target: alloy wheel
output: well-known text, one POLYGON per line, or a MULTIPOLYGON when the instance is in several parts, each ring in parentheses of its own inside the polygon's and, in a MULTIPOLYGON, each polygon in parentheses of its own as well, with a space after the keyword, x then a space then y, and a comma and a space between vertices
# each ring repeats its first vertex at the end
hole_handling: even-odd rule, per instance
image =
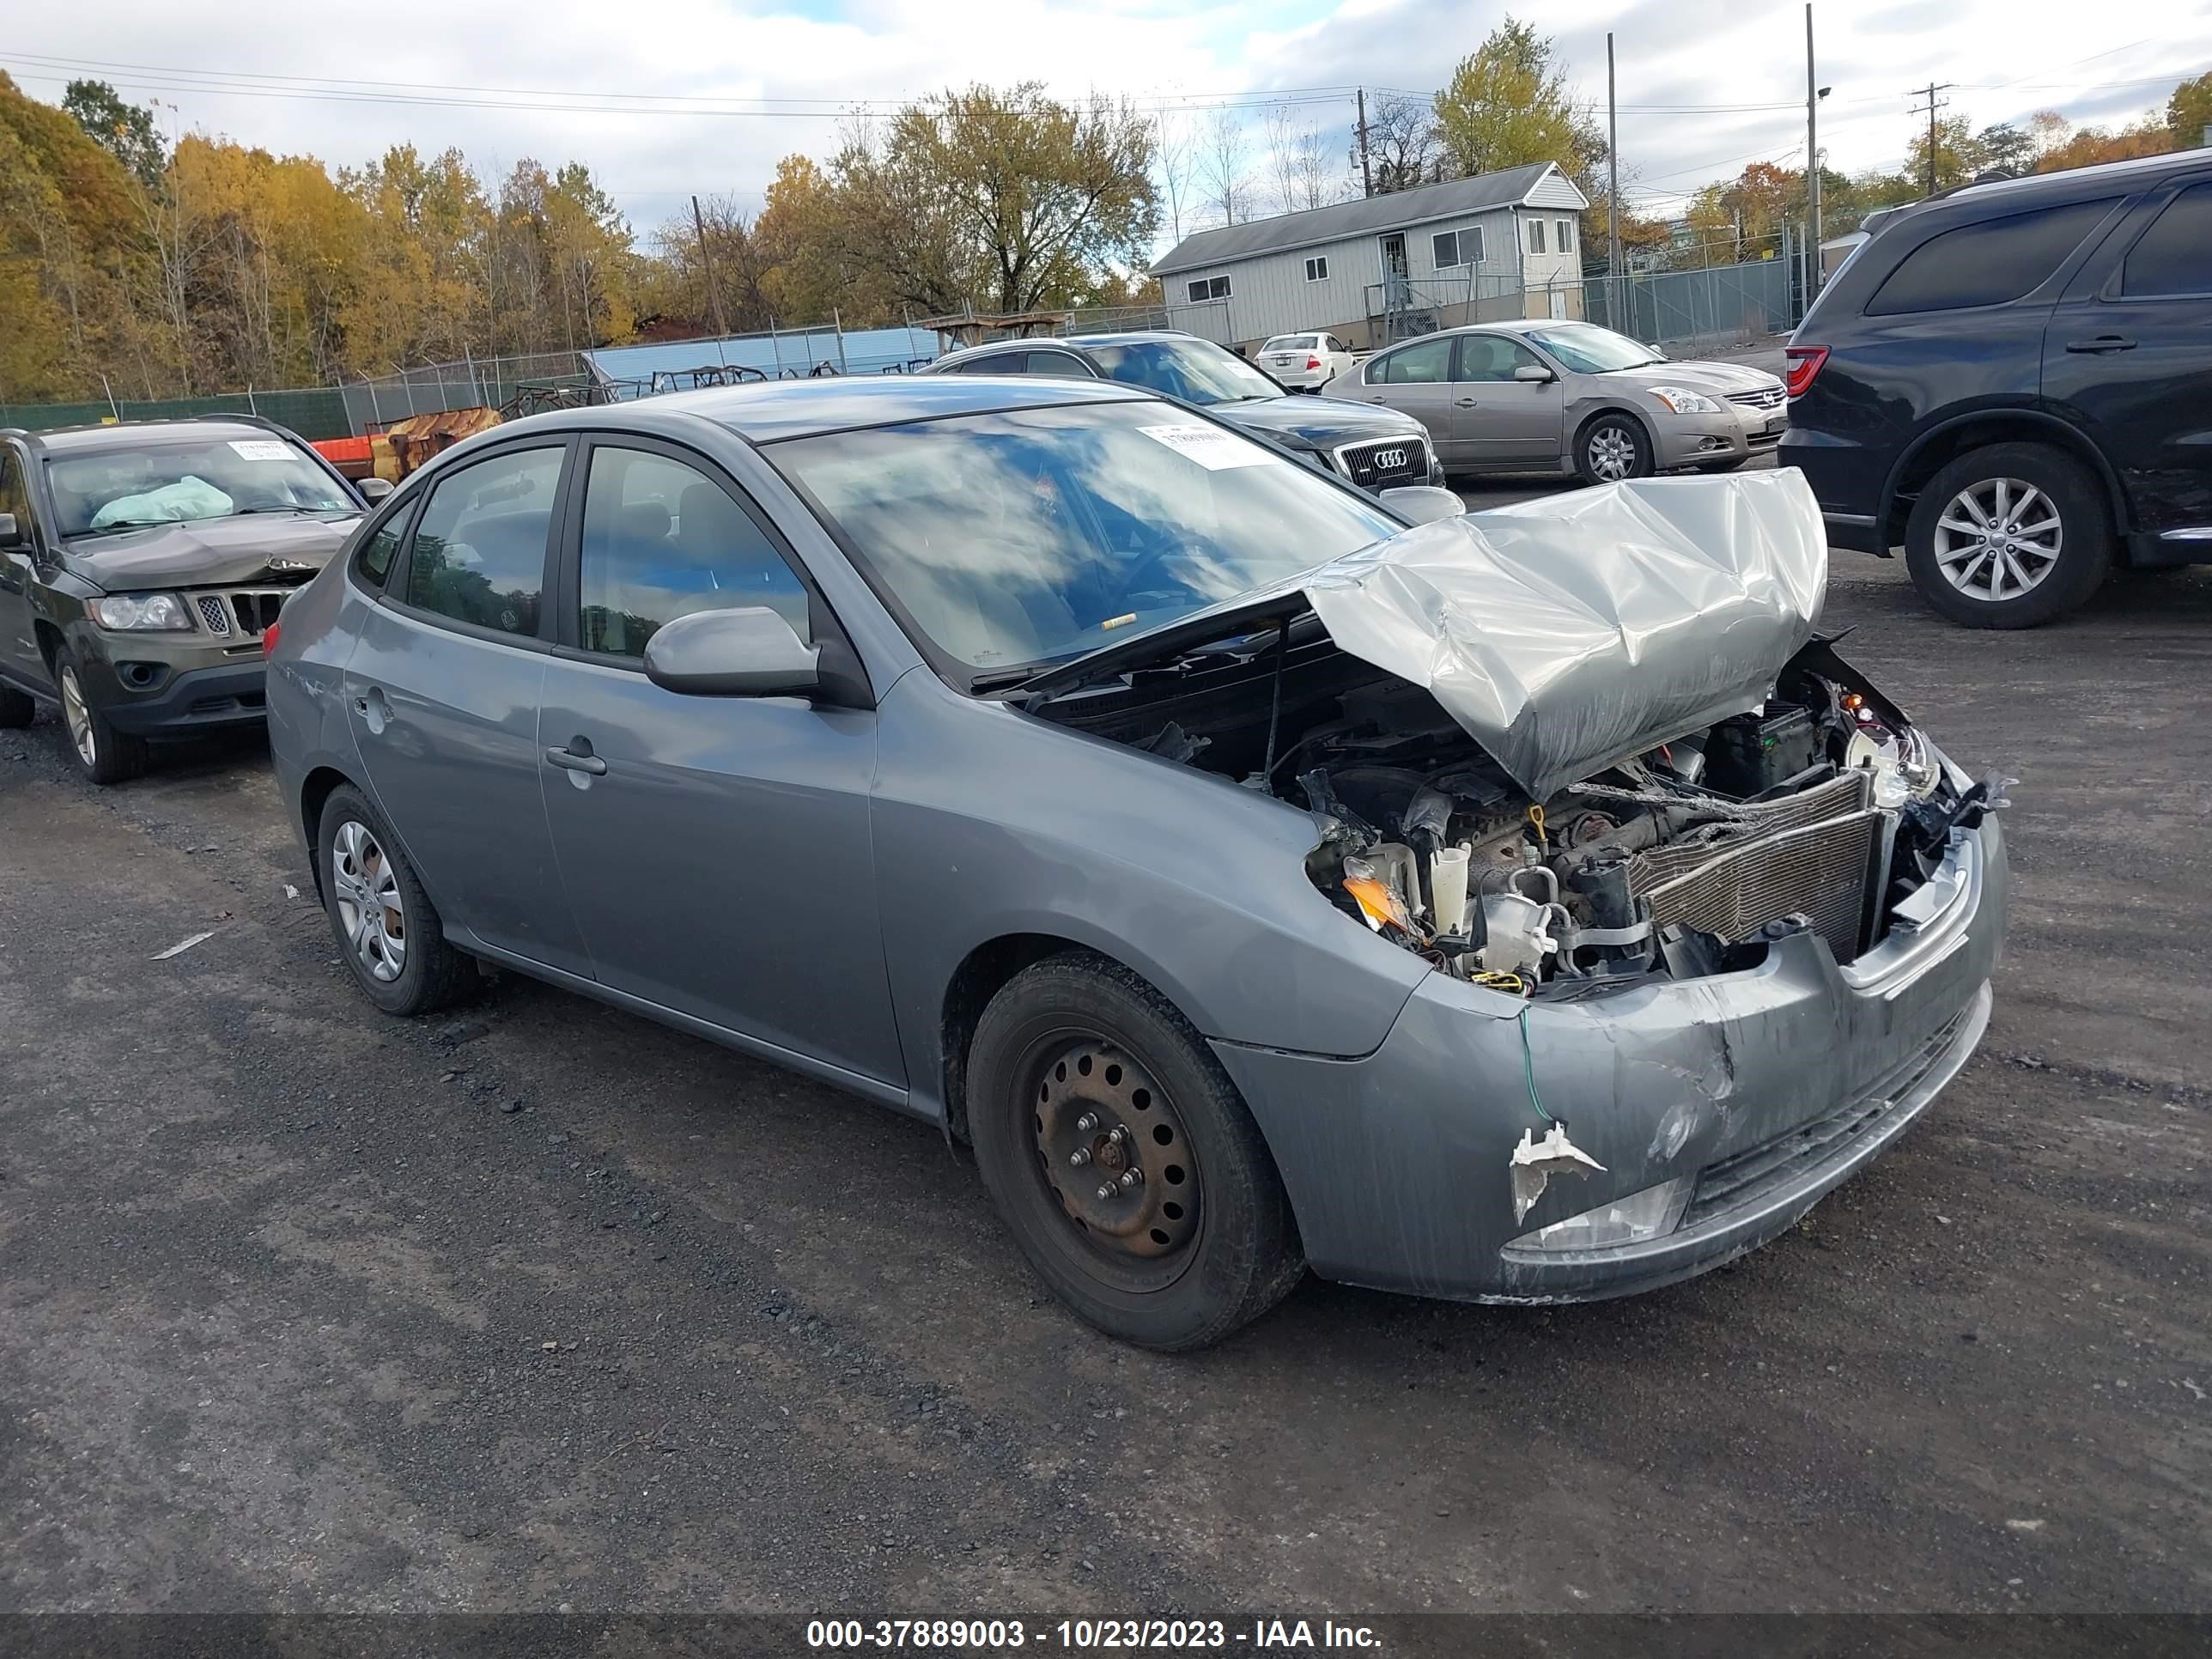
POLYGON ((65 721, 70 739, 82 763, 89 769, 98 765, 98 741, 89 709, 73 666, 64 665, 61 669, 59 678, 65 721))
POLYGON ((1587 447, 1590 472, 1605 482, 1623 481, 1633 476, 1637 462, 1637 446, 1630 434, 1617 425, 1602 426, 1589 436, 1587 447))
POLYGON ((1094 1039, 1083 1039, 1047 1054, 1033 1084, 1033 1124, 1036 1171, 1083 1245, 1122 1271, 1165 1280, 1179 1273, 1200 1226, 1200 1188, 1194 1147, 1170 1098, 1134 1058, 1094 1039))
POLYGON ((1978 601, 1997 602, 2016 599, 2039 586, 2057 567, 2063 549, 2063 527, 2056 502, 2038 487, 2011 477, 1977 480, 1955 494, 1937 520, 1934 537, 1935 562, 1950 586, 1978 601))
POLYGON ((349 819, 339 826, 333 841, 331 860, 335 900, 344 936, 361 968, 376 981, 387 983, 398 979, 405 966, 407 942, 404 908, 395 870, 372 830, 358 821, 349 819))

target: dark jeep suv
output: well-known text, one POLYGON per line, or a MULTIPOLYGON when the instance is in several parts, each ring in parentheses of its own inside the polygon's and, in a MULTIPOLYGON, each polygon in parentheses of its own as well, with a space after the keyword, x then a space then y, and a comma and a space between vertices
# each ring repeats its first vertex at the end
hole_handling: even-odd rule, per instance
POLYGON ((71 757, 89 781, 106 785, 137 775, 148 765, 150 743, 264 719, 263 641, 287 597, 322 568, 357 525, 365 503, 391 489, 375 479, 356 488, 293 433, 255 416, 227 416, 0 434, 0 728, 28 726, 40 701, 58 704, 71 757))
POLYGON ((1835 544, 1887 556, 1901 542, 1914 585, 1936 611, 1968 627, 2022 628, 2046 622, 2082 604, 2115 562, 2139 568, 2212 561, 2212 150, 2198 150, 1981 185, 1881 215, 1814 305, 1788 346, 1790 424, 1781 454, 1811 482, 1835 544))

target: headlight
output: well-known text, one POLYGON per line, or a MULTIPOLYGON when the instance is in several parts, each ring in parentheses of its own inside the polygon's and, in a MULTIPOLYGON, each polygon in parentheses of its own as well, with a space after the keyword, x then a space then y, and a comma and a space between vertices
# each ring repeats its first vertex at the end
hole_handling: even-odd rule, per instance
POLYGON ((108 595, 88 601, 88 609, 94 622, 103 629, 123 631, 190 631, 194 625, 180 598, 172 593, 108 595))
POLYGON ((1670 1233, 1677 1226, 1691 1197, 1695 1176, 1684 1176, 1643 1190, 1516 1237, 1506 1248, 1528 1251, 1583 1251, 1640 1243, 1670 1233))
POLYGON ((1725 412, 1723 405, 1714 398, 1686 388, 1670 386, 1655 386, 1648 389, 1652 395, 1672 411, 1677 413, 1718 414, 1725 412))

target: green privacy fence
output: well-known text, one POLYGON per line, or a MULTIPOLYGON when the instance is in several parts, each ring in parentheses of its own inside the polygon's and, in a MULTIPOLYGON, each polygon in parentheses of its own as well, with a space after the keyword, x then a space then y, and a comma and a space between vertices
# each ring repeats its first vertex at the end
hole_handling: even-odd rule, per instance
POLYGON ((335 387, 289 389, 268 392, 158 400, 118 400, 112 407, 105 400, 69 404, 14 404, 0 401, 0 427, 18 427, 35 430, 112 421, 173 420, 198 415, 256 414, 292 429, 310 441, 351 435, 345 394, 335 387))

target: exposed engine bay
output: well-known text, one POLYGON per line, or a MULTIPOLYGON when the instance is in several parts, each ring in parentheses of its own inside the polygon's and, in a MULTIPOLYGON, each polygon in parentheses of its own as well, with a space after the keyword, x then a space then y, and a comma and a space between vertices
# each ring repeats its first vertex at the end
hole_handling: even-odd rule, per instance
POLYGON ((1971 828, 1990 806, 1995 782, 1964 787, 1903 714, 1817 636, 1789 660, 1762 702, 1629 756, 1536 801, 1423 689, 1340 651, 1309 612, 1263 634, 1213 645, 1079 694, 1038 700, 1031 712, 1222 775, 1311 811, 1320 834, 1305 866, 1317 891, 1347 916, 1451 975, 1520 995, 1583 995, 1656 975, 1686 979, 1755 966, 1771 943, 1798 932, 1820 933, 1839 963, 1850 962, 1884 937, 1893 909, 1935 872, 1957 826, 1971 828))

